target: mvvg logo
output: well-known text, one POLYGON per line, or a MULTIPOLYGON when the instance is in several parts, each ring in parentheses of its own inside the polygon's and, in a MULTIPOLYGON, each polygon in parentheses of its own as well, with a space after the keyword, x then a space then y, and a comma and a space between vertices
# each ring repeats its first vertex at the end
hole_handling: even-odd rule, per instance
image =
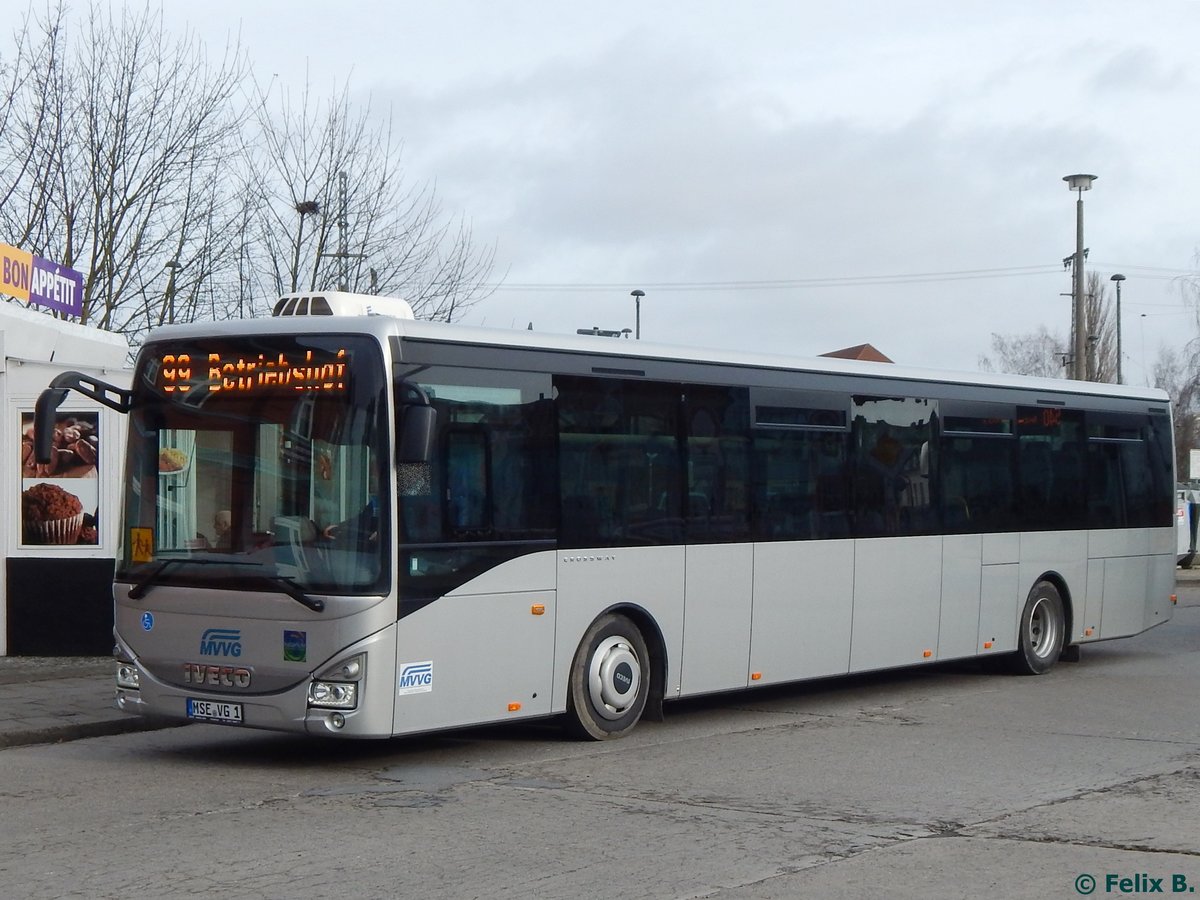
POLYGON ((432 692, 433 676, 433 661, 424 661, 412 663, 403 664, 399 676, 397 694, 402 695, 426 692, 432 692))
POLYGON ((207 629, 201 637, 199 652, 200 656, 240 657, 242 652, 240 629, 207 629))

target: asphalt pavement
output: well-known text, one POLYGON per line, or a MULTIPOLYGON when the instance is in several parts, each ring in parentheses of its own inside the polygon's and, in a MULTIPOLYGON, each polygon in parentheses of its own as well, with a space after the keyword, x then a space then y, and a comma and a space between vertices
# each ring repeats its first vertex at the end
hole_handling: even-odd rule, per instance
MULTIPOLYGON (((180 727, 178 721, 150 719, 121 711, 115 707, 114 662, 111 657, 10 657, 0 657, 0 749, 23 745, 58 742, 168 727, 180 727)), ((1200 583, 1199 567, 1191 570, 1176 570, 1180 585, 1200 583)))

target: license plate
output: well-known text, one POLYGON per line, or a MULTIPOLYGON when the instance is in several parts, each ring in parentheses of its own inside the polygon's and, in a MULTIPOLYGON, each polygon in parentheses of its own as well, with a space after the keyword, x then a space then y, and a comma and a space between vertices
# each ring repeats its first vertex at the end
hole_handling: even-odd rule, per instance
POLYGON ((188 698, 186 702, 187 717, 195 720, 238 725, 242 724, 242 704, 188 698))

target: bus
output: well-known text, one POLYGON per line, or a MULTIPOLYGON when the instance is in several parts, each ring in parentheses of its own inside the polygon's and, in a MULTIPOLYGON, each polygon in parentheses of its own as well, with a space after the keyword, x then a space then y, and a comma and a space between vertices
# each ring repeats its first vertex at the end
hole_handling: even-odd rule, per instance
POLYGON ((1172 617, 1175 557, 1172 421, 1168 395, 1155 389, 926 370, 829 358, 807 359, 671 347, 630 339, 481 329, 415 320, 404 303, 330 293, 284 296, 270 318, 162 327, 141 346, 128 390, 75 373, 57 377, 39 399, 38 417, 48 423, 69 390, 80 391, 129 416, 123 516, 114 590, 117 705, 136 714, 314 735, 381 738, 482 724, 557 717, 583 739, 616 739, 676 699, 950 660, 995 659, 1016 672, 1040 676, 1088 643, 1138 634, 1172 617))

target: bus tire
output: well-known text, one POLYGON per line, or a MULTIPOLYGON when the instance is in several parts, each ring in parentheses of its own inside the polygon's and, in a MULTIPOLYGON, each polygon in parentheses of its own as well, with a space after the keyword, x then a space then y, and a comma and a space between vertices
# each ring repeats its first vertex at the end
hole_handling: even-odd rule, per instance
POLYGON ((569 679, 568 710, 569 729, 577 737, 594 740, 606 740, 621 737, 633 729, 644 711, 650 686, 649 654, 645 641, 636 625, 624 615, 608 614, 597 619, 586 632, 573 659, 569 679))
POLYGON ((1048 581, 1039 581, 1030 592, 1020 617, 1017 651, 1012 655, 1012 668, 1019 675, 1038 675, 1047 673, 1059 659, 1064 644, 1066 628, 1063 601, 1057 588, 1048 581))

